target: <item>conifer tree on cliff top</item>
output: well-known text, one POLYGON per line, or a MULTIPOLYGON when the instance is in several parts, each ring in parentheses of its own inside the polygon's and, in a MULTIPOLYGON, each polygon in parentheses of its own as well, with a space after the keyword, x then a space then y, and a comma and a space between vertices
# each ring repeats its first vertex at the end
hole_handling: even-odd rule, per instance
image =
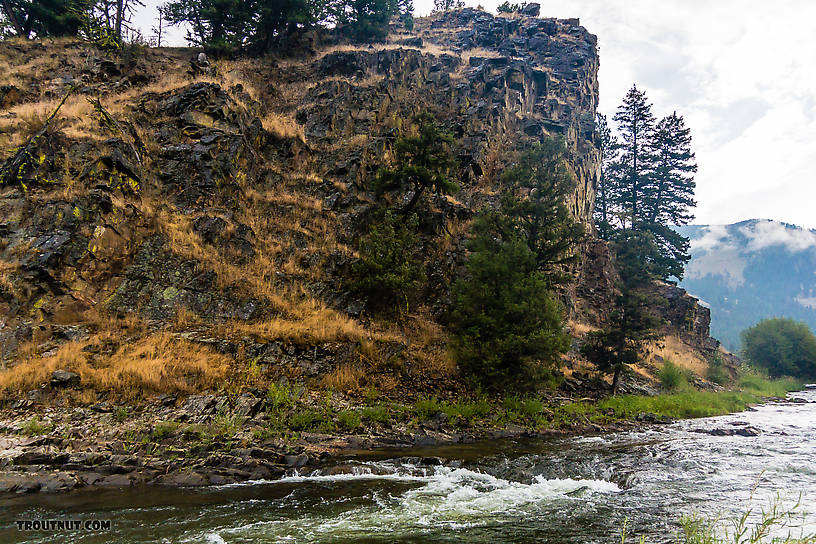
POLYGON ((671 226, 687 224, 693 217, 691 210, 696 204, 694 197, 695 184, 693 175, 697 168, 691 148, 691 135, 681 116, 675 112, 656 123, 645 93, 633 86, 626 95, 614 118, 620 129, 620 143, 606 132, 605 119, 599 118, 598 126, 603 162, 595 209, 596 223, 602 238, 614 239, 614 231, 625 229, 640 232, 648 232, 660 255, 656 276, 662 279, 673 277, 682 278, 684 265, 688 260, 688 239, 677 233, 671 226))
POLYGON ((656 121, 646 96, 633 85, 624 98, 613 119, 618 123, 620 134, 620 157, 611 167, 617 182, 617 190, 610 195, 612 200, 622 211, 621 228, 635 229, 645 219, 647 211, 645 204, 646 196, 649 189, 650 179, 654 164, 652 145, 656 121))
POLYGON ((8 28, 17 36, 25 38, 35 37, 40 38, 54 36, 77 36, 83 23, 83 14, 93 7, 94 2, 90 0, 1 0, 0 5, 0 10, 8 28))
POLYGON ((691 138, 690 129, 685 126, 683 118, 675 112, 663 118, 658 124, 651 143, 654 162, 651 180, 646 197, 647 220, 651 223, 675 225, 686 225, 694 218, 691 208, 695 207, 694 191, 696 186, 693 175, 697 170, 695 155, 691 149, 691 138))

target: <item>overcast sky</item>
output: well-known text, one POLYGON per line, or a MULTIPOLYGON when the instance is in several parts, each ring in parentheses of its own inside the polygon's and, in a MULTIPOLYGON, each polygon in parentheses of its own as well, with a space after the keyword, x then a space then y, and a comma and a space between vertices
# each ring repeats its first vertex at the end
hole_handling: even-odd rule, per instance
MULTIPOLYGON (((677 110, 691 130, 699 167, 697 178, 697 224, 724 224, 752 218, 770 218, 816 229, 816 26, 816 0, 659 0, 540 0, 542 17, 579 17, 583 26, 598 36, 601 62, 600 81, 600 111, 611 116, 632 82, 647 93, 657 118, 677 110)), ((147 32, 154 25, 156 0, 148 0, 137 24, 147 32)), ((433 0, 414 0, 416 16, 427 14, 433 6, 433 0)), ((469 5, 480 4, 494 12, 497 0, 465 1, 469 5)), ((175 30, 175 41, 183 39, 183 31, 175 30)))

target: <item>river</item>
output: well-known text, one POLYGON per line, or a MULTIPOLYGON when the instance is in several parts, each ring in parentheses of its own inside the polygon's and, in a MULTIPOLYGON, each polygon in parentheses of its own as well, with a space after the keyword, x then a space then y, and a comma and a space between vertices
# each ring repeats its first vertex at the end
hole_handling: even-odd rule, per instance
POLYGON ((65 495, 32 495, 0 498, 0 542, 51 543, 275 543, 279 542, 418 543, 444 542, 593 543, 620 542, 619 532, 625 524, 631 534, 646 535, 649 543, 670 542, 678 530, 679 516, 693 513, 729 518, 753 507, 754 515, 778 493, 789 506, 800 500, 800 511, 808 515, 793 519, 787 531, 816 533, 816 390, 791 394, 801 402, 772 403, 741 414, 679 422, 659 428, 600 436, 551 440, 505 441, 394 452, 380 452, 350 459, 316 472, 295 473, 281 480, 190 490, 151 488, 119 490, 84 490, 65 495), (14 522, 27 519, 111 520, 111 531, 19 532, 14 522), (699 431, 743 428, 757 428, 759 436, 713 435, 699 431))

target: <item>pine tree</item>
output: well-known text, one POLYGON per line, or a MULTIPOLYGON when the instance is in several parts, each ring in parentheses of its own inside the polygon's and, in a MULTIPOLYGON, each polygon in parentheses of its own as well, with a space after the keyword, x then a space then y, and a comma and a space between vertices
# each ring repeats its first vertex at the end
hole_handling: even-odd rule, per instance
POLYGON ((613 374, 612 394, 617 393, 621 375, 627 366, 638 361, 646 342, 659 337, 656 328, 661 322, 653 313, 654 302, 644 289, 660 274, 660 256, 650 234, 631 230, 621 230, 614 233, 613 249, 620 278, 620 294, 616 297, 614 309, 610 314, 610 325, 606 330, 590 333, 581 350, 582 354, 598 366, 600 370, 613 374))
POLYGON ((95 3, 91 0, 0 0, 0 9, 16 35, 25 38, 37 37, 38 38, 58 36, 74 36, 78 35, 88 10, 92 8, 95 3))
POLYGON ((559 266, 574 261, 578 254, 573 250, 584 238, 584 227, 574 220, 566 205, 566 200, 575 187, 575 180, 568 169, 564 158, 565 150, 563 140, 548 139, 537 143, 517 156, 509 168, 503 172, 502 181, 505 187, 501 202, 502 213, 512 220, 535 257, 538 269, 546 274, 551 283, 563 279, 556 271, 559 266))
POLYGON ((254 18, 258 16, 257 1, 229 0, 171 0, 165 5, 167 21, 172 25, 189 24, 187 38, 189 42, 196 46, 204 47, 215 53, 230 53, 246 49, 252 41, 254 18))
POLYGON ((374 188, 379 195, 388 190, 401 189, 414 191, 410 201, 403 209, 402 213, 406 216, 412 211, 425 191, 429 190, 437 194, 448 195, 458 190, 458 186, 449 177, 455 166, 455 160, 451 150, 454 143, 453 135, 443 130, 435 121, 431 115, 426 113, 414 117, 415 133, 399 137, 394 146, 396 169, 379 169, 374 188))
POLYGON ((596 121, 596 130, 599 136, 599 149, 601 153, 601 163, 595 201, 594 216, 599 235, 603 240, 609 240, 613 228, 613 222, 618 214, 618 209, 615 205, 618 189, 613 169, 613 165, 617 162, 620 144, 608 125, 606 116, 598 113, 596 121))
POLYGON ((382 41, 388 35, 388 24, 392 16, 399 15, 401 6, 397 0, 337 0, 334 10, 338 27, 349 37, 358 42, 382 41))
POLYGON ((454 336, 452 345, 457 359, 465 372, 489 389, 499 389, 518 384, 534 385, 546 370, 553 366, 558 356, 569 348, 569 338, 563 330, 562 308, 548 290, 545 276, 537 270, 536 256, 517 232, 505 231, 506 218, 494 210, 481 213, 473 224, 474 237, 468 245, 471 253, 467 263, 465 275, 454 283, 452 298, 453 302, 449 320, 454 336))
POLYGON ((618 188, 612 201, 623 210, 622 227, 634 229, 646 216, 648 212, 645 201, 649 188, 650 176, 654 166, 654 157, 652 151, 652 142, 655 129, 655 118, 651 111, 651 105, 647 100, 646 95, 633 84, 613 118, 618 124, 621 135, 620 157, 613 167, 618 188))
POLYGON ((651 150, 654 157, 654 166, 651 177, 650 190, 647 200, 648 222, 668 225, 684 225, 689 223, 694 217, 690 209, 697 205, 694 199, 695 184, 693 175, 697 170, 695 155, 691 150, 691 138, 690 129, 685 126, 683 118, 675 112, 663 118, 658 124, 651 143, 651 150))
POLYGON ((378 310, 387 312, 398 311, 408 307, 417 297, 418 292, 425 282, 425 269, 422 262, 414 253, 419 240, 417 234, 418 220, 415 214, 404 220, 396 216, 389 210, 375 212, 375 219, 369 227, 369 232, 360 242, 360 260, 353 264, 349 287, 354 291, 368 298, 370 306, 378 310))

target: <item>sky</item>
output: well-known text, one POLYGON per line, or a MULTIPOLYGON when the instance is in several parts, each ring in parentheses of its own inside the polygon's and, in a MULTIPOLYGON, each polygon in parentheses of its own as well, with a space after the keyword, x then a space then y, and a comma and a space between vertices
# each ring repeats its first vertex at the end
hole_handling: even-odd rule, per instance
MULTIPOLYGON (((773 219, 816 229, 816 38, 814 34, 816 2, 810 0, 572 0, 540 0, 542 17, 580 18, 581 24, 598 37, 600 57, 600 111, 611 117, 633 82, 646 93, 658 118, 677 110, 691 129, 698 164, 696 224, 726 224, 753 218, 773 219)), ((156 7, 162 0, 147 0, 135 23, 147 34, 155 23, 156 7)), ((415 16, 427 15, 433 7, 433 0, 414 0, 415 16)), ((497 0, 466 0, 467 6, 480 4, 494 13, 497 0)), ((171 38, 177 44, 183 44, 184 31, 174 28, 171 38)))

